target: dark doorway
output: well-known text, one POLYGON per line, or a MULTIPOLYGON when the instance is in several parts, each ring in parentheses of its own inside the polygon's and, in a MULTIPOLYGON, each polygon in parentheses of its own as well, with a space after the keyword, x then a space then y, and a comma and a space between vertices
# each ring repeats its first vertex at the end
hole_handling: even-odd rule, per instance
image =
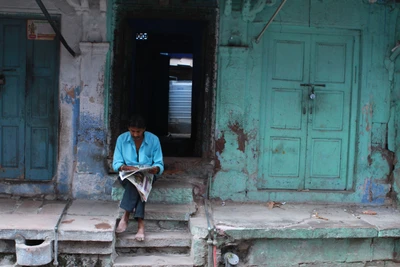
POLYGON ((125 84, 129 85, 124 88, 122 100, 121 117, 128 118, 131 113, 140 113, 147 119, 148 125, 147 130, 157 135, 160 139, 164 156, 185 157, 201 157, 201 151, 196 148, 196 142, 201 143, 201 136, 197 135, 199 124, 197 119, 203 105, 204 95, 201 90, 204 86, 203 75, 203 38, 204 24, 199 21, 175 20, 157 20, 133 19, 128 21, 128 34, 130 34, 131 51, 126 54, 130 57, 125 59, 128 63, 125 70, 131 75, 125 75, 125 84))
POLYGON ((217 23, 218 19, 216 2, 201 4, 187 1, 160 6, 149 1, 145 1, 140 4, 118 4, 110 23, 113 33, 112 73, 110 78, 109 103, 109 113, 108 166, 112 160, 115 143, 119 134, 126 131, 127 120, 132 112, 139 112, 148 118, 148 130, 153 132, 159 136, 165 157, 169 157, 174 162, 186 162, 186 157, 207 159, 211 159, 215 156, 214 147, 214 116, 216 72, 217 23))

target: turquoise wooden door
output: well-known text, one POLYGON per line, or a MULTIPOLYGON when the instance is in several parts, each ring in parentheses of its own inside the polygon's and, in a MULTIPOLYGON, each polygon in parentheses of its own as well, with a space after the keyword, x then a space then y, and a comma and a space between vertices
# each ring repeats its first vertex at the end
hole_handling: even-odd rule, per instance
POLYGON ((299 190, 310 189, 345 190, 351 188, 353 153, 350 148, 354 143, 350 135, 355 125, 350 123, 354 117, 353 106, 356 107, 353 98, 357 95, 353 71, 357 52, 355 52, 357 36, 350 34, 329 35, 298 31, 296 32, 270 32, 266 38, 265 46, 264 69, 266 79, 263 84, 262 109, 262 118, 260 175, 258 185, 259 189, 295 189, 299 190))
POLYGON ((57 41, 28 41, 26 36, 26 20, 20 19, 0 19, 0 74, 4 75, 6 82, 0 89, 0 178, 6 179, 31 180, 50 180, 54 173, 57 117, 56 106, 57 86, 56 81, 57 41))
POLYGON ((16 179, 24 177, 24 164, 25 160, 24 156, 25 146, 24 142, 25 130, 24 116, 25 112, 25 90, 26 40, 24 28, 24 22, 21 20, 0 20, 0 74, 4 75, 5 79, 5 85, 0 86, 0 178, 11 178, 16 179))

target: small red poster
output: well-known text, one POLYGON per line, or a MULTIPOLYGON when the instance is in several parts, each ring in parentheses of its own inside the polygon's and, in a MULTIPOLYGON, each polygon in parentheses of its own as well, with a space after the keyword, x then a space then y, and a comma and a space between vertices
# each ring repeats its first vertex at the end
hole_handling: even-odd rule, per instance
POLYGON ((50 24, 45 20, 27 20, 27 38, 30 40, 54 40, 54 39, 56 35, 50 24))

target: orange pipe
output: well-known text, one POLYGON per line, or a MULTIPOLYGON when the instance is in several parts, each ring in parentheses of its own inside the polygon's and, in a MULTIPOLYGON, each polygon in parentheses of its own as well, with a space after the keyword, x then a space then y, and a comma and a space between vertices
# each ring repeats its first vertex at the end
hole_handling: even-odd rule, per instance
POLYGON ((214 267, 218 267, 217 262, 217 256, 216 255, 217 249, 215 245, 213 247, 213 257, 214 267))

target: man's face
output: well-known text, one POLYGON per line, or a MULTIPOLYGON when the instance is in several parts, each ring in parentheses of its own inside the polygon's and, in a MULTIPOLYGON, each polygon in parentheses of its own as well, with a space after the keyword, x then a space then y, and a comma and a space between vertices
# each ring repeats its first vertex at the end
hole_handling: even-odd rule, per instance
POLYGON ((136 141, 142 140, 144 136, 145 128, 129 127, 128 129, 133 139, 136 141))

